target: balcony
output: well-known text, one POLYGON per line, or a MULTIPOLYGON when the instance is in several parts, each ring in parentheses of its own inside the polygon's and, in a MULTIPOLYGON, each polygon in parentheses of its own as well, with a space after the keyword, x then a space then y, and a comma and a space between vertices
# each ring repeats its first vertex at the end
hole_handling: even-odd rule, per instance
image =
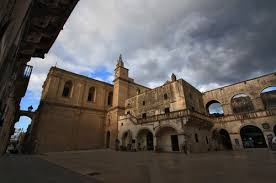
POLYGON ((208 128, 213 126, 214 120, 211 118, 200 113, 186 109, 186 110, 175 111, 168 113, 151 116, 150 116, 146 118, 138 118, 137 120, 138 124, 148 123, 156 121, 170 120, 173 119, 181 118, 185 117, 189 119, 187 124, 191 124, 196 125, 208 127, 208 128))
POLYGON ((271 110, 257 111, 245 113, 235 114, 219 117, 213 117, 214 122, 218 122, 216 123, 223 122, 227 122, 241 120, 249 119, 260 118, 270 116, 276 116, 276 109, 269 109, 271 110))
POLYGON ((14 92, 16 97, 19 98, 23 97, 25 95, 28 85, 29 81, 32 71, 32 69, 33 67, 29 65, 23 65, 25 66, 21 67, 17 73, 16 79, 15 82, 15 90, 14 92))

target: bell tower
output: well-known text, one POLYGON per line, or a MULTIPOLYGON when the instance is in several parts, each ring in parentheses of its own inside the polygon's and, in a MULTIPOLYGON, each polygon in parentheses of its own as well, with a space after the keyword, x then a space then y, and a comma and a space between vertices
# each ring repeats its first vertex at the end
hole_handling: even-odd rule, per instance
POLYGON ((120 116, 124 115, 125 101, 129 96, 129 88, 130 82, 131 84, 133 80, 129 77, 128 73, 129 71, 128 69, 124 67, 124 63, 122 57, 122 55, 120 55, 117 61, 116 67, 114 71, 115 76, 113 81, 114 85, 113 92, 113 102, 112 107, 108 111, 106 124, 108 124, 106 127, 105 132, 106 130, 106 137, 108 133, 109 135, 110 133, 110 148, 116 148, 116 139, 118 139, 118 120, 120 116))
POLYGON ((115 80, 119 78, 124 79, 129 79, 128 76, 128 69, 124 67, 124 64, 121 53, 119 57, 120 58, 118 58, 115 70, 115 80))

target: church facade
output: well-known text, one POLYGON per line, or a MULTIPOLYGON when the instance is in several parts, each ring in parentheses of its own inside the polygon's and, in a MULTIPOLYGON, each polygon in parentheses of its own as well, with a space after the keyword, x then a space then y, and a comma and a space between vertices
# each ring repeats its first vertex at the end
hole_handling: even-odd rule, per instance
POLYGON ((128 69, 124 67, 124 63, 120 55, 115 70, 115 78, 112 84, 107 83, 66 71, 55 67, 51 68, 44 83, 41 101, 28 132, 27 144, 26 149, 34 153, 93 149, 98 148, 109 148, 122 150, 137 151, 150 150, 172 152, 170 151, 187 152, 204 152, 216 150, 238 150, 246 148, 269 148, 271 139, 276 134, 276 92, 272 86, 276 86, 276 73, 274 73, 205 92, 201 92, 183 79, 177 79, 174 74, 161 86, 152 89, 138 84, 129 76, 128 69), (216 109, 212 112, 214 105, 216 109))

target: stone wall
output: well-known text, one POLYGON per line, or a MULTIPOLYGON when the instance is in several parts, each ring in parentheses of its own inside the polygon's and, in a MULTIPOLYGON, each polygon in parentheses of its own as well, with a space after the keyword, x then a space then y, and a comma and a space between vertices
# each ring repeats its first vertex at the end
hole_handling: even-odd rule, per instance
POLYGON ((276 86, 276 73, 271 73, 273 74, 270 74, 253 79, 241 82, 231 85, 216 89, 209 91, 203 93, 203 97, 204 107, 210 101, 215 100, 221 103, 225 115, 229 115, 233 114, 232 108, 231 105, 231 101, 234 96, 238 94, 245 94, 250 97, 251 100, 255 111, 265 110, 263 102, 261 98, 261 92, 266 88, 270 86, 276 86))
POLYGON ((57 68, 53 67, 50 71, 46 80, 43 86, 43 89, 41 102, 37 111, 37 119, 32 123, 35 123, 31 133, 35 135, 32 140, 36 142, 35 152, 39 152, 62 151, 88 149, 103 148, 104 146, 104 133, 107 109, 112 107, 108 105, 108 93, 113 91, 113 85, 82 76, 57 68), (63 96, 63 92, 65 84, 69 80, 72 84, 68 97, 63 96), (94 96, 92 101, 88 101, 88 94, 91 87, 95 88, 94 96))

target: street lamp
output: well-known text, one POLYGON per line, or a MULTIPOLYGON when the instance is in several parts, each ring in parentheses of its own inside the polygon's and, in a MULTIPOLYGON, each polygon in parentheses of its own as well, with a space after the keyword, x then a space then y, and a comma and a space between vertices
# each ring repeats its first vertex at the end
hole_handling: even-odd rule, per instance
POLYGON ((28 107, 28 111, 31 112, 33 109, 32 105, 28 107))

